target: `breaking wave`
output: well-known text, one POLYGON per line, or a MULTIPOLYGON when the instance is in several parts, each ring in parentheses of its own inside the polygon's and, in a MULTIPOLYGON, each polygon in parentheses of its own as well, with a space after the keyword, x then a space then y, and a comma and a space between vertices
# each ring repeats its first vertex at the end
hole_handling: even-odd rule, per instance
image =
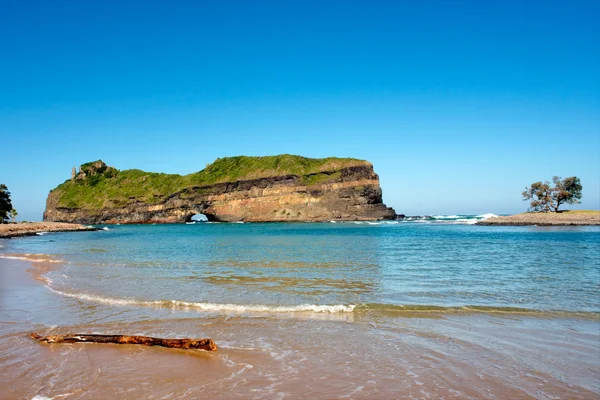
POLYGON ((487 214, 475 215, 464 215, 460 214, 456 215, 449 215, 415 216, 406 216, 403 218, 398 218, 398 220, 402 222, 425 223, 435 223, 458 224, 465 224, 469 225, 492 218, 499 217, 492 213, 485 213, 487 214))
POLYGON ((126 306, 136 306, 160 308, 183 309, 192 309, 200 311, 246 313, 246 312, 269 313, 291 313, 302 312, 325 313, 349 313, 354 311, 355 305, 323 305, 311 304, 291 305, 287 306, 283 305, 258 305, 226 304, 202 302, 196 302, 177 300, 160 300, 150 301, 122 298, 114 298, 82 293, 71 293, 55 289, 47 285, 52 292, 67 297, 104 304, 126 306))
POLYGON ((325 305, 314 304, 284 305, 240 304, 200 302, 177 300, 157 300, 151 301, 123 298, 114 298, 82 293, 72 293, 59 290, 51 287, 52 282, 48 279, 45 284, 51 291, 59 295, 76 299, 115 306, 124 306, 162 308, 181 310, 189 310, 209 312, 240 313, 271 313, 282 314, 305 313, 328 314, 355 313, 381 313, 397 315, 422 313, 435 314, 471 314, 475 313, 494 314, 519 314, 555 316, 575 316, 597 320, 600 320, 600 313, 591 311, 539 310, 506 306, 494 306, 470 305, 449 307, 445 306, 409 304, 405 305, 385 304, 378 303, 325 305))

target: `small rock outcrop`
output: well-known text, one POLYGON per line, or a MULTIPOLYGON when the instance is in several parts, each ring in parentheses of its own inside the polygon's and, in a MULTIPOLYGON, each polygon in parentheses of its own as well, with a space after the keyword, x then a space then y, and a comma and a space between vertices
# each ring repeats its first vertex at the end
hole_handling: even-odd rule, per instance
POLYGON ((115 168, 107 166, 102 160, 98 160, 93 162, 87 163, 80 166, 79 172, 76 172, 76 168, 73 167, 71 175, 71 180, 75 179, 82 180, 92 176, 100 176, 107 173, 110 177, 118 172, 115 168))
POLYGON ((136 170, 119 171, 100 160, 82 165, 79 172, 72 178, 50 192, 43 220, 90 224, 113 223, 172 223, 189 221, 194 214, 205 214, 209 221, 246 222, 375 220, 394 219, 395 211, 383 204, 379 180, 371 163, 362 160, 337 158, 313 159, 289 155, 264 157, 232 157, 219 159, 200 172, 184 176, 153 173, 136 170))

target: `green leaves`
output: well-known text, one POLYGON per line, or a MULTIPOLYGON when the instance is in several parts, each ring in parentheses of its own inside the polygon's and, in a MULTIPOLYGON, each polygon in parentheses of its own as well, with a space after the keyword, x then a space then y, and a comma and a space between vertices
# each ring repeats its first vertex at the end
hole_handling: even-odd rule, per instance
POLYGON ((575 176, 562 179, 557 176, 553 176, 553 182, 554 186, 550 186, 549 181, 542 182, 535 182, 522 193, 523 200, 530 200, 530 211, 539 212, 558 211, 561 204, 579 204, 582 197, 582 186, 580 180, 575 176))
POLYGON ((0 184, 0 223, 6 223, 13 215, 15 216, 17 215, 16 210, 13 209, 10 196, 10 192, 5 184, 0 184))

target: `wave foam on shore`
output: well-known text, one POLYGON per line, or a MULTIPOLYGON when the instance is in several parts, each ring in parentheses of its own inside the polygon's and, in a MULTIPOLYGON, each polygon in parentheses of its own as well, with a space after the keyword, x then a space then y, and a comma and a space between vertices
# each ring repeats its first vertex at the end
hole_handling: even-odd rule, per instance
POLYGON ((292 314, 297 313, 328 314, 367 313, 380 313, 401 315, 406 314, 471 314, 475 313, 498 314, 577 316, 596 320, 600 318, 600 314, 596 312, 583 312, 556 310, 542 310, 505 306, 466 305, 450 307, 446 306, 414 304, 382 304, 378 303, 360 304, 339 304, 335 305, 319 304, 281 305, 251 304, 216 303, 178 300, 143 300, 124 298, 116 298, 84 293, 73 293, 53 288, 51 279, 44 279, 45 286, 52 292, 62 296, 76 299, 115 306, 149 307, 154 308, 165 308, 177 310, 192 310, 204 312, 215 312, 240 314, 255 313, 292 314))
POLYGON ((27 253, 23 254, 0 254, 0 258, 9 259, 28 261, 34 263, 63 263, 65 260, 58 259, 51 255, 45 254, 32 254, 27 253))

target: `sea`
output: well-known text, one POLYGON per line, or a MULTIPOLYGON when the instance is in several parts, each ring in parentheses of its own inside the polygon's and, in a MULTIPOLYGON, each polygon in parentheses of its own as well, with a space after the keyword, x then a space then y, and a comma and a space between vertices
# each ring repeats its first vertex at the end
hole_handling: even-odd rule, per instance
POLYGON ((98 231, 43 234, 0 242, 0 398, 47 399, 147 398, 158 399, 193 398, 311 399, 356 398, 393 399, 600 399, 600 227, 497 227, 473 225, 491 214, 408 217, 400 221, 301 223, 201 223, 154 225, 100 225, 98 231), (171 338, 212 338, 220 348, 216 353, 126 345, 74 344, 40 344, 27 336, 32 332, 44 335, 71 333, 129 334, 171 338))

